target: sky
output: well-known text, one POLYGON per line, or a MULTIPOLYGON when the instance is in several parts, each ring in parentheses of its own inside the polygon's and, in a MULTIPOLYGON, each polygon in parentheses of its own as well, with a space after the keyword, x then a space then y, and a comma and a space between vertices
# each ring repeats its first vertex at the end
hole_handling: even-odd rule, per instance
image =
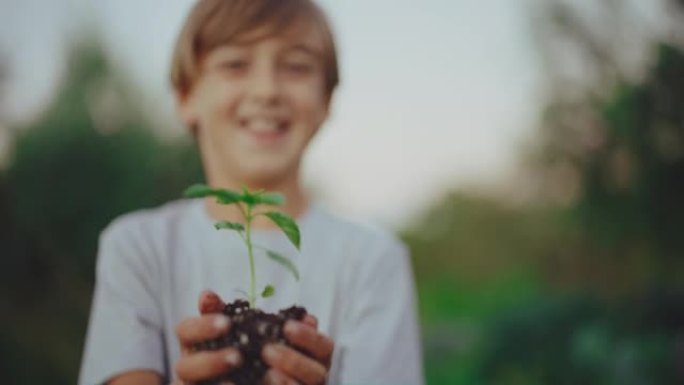
MULTIPOLYGON (((534 134, 543 98, 543 70, 532 39, 530 2, 521 0, 320 0, 333 22, 340 58, 342 84, 335 95, 331 117, 313 143, 304 163, 304 181, 324 204, 340 214, 378 221, 399 228, 448 191, 481 186, 495 190, 515 176, 522 147, 534 134)), ((63 53, 69 37, 83 33, 83 19, 100 35, 115 68, 127 76, 139 87, 160 135, 177 136, 186 134, 174 117, 172 96, 166 80, 172 45, 183 20, 193 2, 189 0, 22 0, 0 0, 0 52, 8 52, 12 69, 10 86, 5 99, 5 122, 33 118, 49 100, 64 70, 63 53)), ((0 153, 8 154, 7 133, 0 126, 0 153)))

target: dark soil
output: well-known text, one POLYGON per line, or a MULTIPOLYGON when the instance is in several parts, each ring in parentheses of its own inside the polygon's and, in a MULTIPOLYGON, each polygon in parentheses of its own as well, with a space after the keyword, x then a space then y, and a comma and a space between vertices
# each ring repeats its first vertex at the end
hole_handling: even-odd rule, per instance
POLYGON ((264 345, 268 343, 281 343, 295 348, 284 338, 283 327, 286 320, 296 320, 301 321, 307 313, 305 308, 296 306, 281 310, 277 314, 265 313, 258 309, 250 309, 247 300, 237 300, 232 303, 226 304, 222 312, 231 319, 231 326, 228 334, 222 337, 196 345, 196 350, 215 350, 227 347, 235 347, 239 349, 243 358, 243 365, 225 376, 209 381, 198 382, 197 385, 216 385, 223 381, 229 381, 237 385, 260 385, 268 368, 261 358, 261 352, 264 345))

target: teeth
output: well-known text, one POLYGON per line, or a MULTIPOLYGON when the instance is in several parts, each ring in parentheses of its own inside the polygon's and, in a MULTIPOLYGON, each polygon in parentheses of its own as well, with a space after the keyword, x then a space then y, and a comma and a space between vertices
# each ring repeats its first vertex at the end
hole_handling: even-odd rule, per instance
POLYGON ((262 133, 266 133, 278 131, 280 126, 280 122, 278 120, 265 118, 254 118, 246 121, 245 127, 253 132, 262 133))

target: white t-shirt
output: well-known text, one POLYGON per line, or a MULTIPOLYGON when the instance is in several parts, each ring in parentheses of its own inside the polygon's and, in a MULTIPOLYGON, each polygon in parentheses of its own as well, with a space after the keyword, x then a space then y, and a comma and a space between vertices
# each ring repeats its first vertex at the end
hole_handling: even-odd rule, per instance
MULTIPOLYGON (((180 354, 175 332, 176 325, 184 318, 198 315, 197 304, 200 292, 210 288, 230 303, 249 287, 249 264, 245 247, 238 235, 231 231, 215 231, 201 199, 175 201, 155 209, 138 211, 118 218, 103 231, 100 238, 94 295, 79 381, 81 385, 101 384, 116 374, 134 369, 153 369, 169 380, 173 377, 173 367, 180 354)), ((298 283, 287 270, 258 252, 255 256, 257 291, 269 283, 276 287, 276 294, 272 297, 258 300, 257 307, 272 313, 295 304, 304 306, 319 319, 319 330, 336 341, 328 384, 389 385, 423 385, 422 356, 416 313, 414 283, 407 250, 395 237, 379 229, 351 223, 336 217, 313 204, 298 221, 301 232, 301 251, 297 251, 278 229, 258 229, 253 232, 254 243, 274 250, 292 259, 298 267, 301 277, 298 283)))

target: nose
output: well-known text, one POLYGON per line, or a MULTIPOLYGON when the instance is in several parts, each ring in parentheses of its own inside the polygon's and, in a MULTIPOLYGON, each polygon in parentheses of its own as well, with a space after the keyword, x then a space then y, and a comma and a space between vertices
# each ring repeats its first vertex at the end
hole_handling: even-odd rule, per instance
POLYGON ((251 74, 249 89, 249 93, 252 99, 259 104, 270 105, 274 105, 280 103, 280 89, 276 69, 269 64, 263 63, 262 65, 255 67, 251 74))

